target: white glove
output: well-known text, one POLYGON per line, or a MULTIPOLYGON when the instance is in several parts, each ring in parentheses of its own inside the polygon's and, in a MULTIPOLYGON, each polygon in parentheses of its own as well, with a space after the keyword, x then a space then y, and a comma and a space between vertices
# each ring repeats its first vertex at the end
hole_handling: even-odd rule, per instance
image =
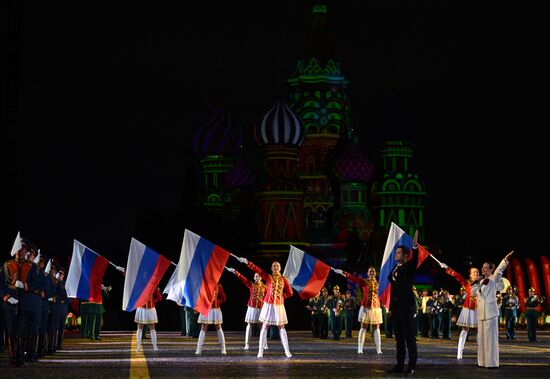
POLYGON ((47 301, 54 302, 54 298, 52 297, 51 297, 47 299, 49 300, 47 301))
POLYGON ((338 274, 343 275, 344 275, 343 270, 340 269, 336 269, 331 267, 332 271, 333 271, 338 274))
POLYGON ((123 272, 121 273, 125 273, 125 268, 121 266, 116 266, 116 268, 117 270, 123 272))
POLYGON ((225 268, 226 270, 234 274, 235 274, 235 270, 234 268, 226 267, 225 268))
POLYGON ((246 258, 240 257, 239 256, 238 261, 245 264, 248 264, 248 260, 246 258))
POLYGON ((441 268, 446 269, 447 269, 450 267, 444 263, 440 263, 441 268))
POLYGON ((19 281, 18 279, 15 284, 16 287, 22 289, 24 288, 24 286, 23 282, 19 281))
POLYGON ((13 305, 17 304, 19 301, 16 299, 12 297, 11 297, 7 299, 7 302, 13 305))

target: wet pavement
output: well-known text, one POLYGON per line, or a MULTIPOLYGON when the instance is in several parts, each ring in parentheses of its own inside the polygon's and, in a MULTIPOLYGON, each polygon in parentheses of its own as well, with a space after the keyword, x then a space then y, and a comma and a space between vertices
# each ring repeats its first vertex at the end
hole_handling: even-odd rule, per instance
MULTIPOLYGON (((7 352, 0 353, 0 378, 117 378, 246 377, 364 377, 375 378, 402 377, 405 375, 385 373, 395 364, 395 340, 382 338, 383 355, 376 355, 371 337, 365 342, 365 355, 356 354, 356 330, 353 338, 342 339, 338 341, 313 339, 308 331, 288 331, 292 358, 285 357, 279 340, 268 340, 269 348, 262 359, 257 358, 257 337, 253 338, 252 350, 244 351, 243 332, 225 332, 228 355, 221 355, 216 333, 212 330, 208 332, 202 355, 195 356, 196 339, 184 337, 175 332, 159 332, 159 351, 153 352, 150 340, 144 340, 143 352, 135 353, 135 340, 131 332, 102 332, 102 341, 92 341, 69 335, 65 340, 64 349, 51 356, 29 364, 23 368, 7 368, 7 352)), ((466 344, 463 361, 456 361, 456 339, 442 340, 418 338, 418 365, 414 377, 431 378, 507 378, 550 377, 550 331, 540 331, 538 343, 527 343, 524 331, 519 331, 516 341, 510 341, 500 337, 500 368, 495 370, 477 368, 475 336, 471 336, 466 344)))

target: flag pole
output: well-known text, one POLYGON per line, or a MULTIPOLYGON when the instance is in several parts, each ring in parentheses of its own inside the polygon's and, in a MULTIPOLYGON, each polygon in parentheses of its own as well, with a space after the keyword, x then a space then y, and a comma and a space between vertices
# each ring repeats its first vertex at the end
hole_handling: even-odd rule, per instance
POLYGON ((178 265, 174 262, 172 261, 170 262, 172 265, 177 267, 178 265))
POLYGON ((230 254, 231 256, 237 259, 238 259, 240 258, 235 255, 231 253, 230 254))

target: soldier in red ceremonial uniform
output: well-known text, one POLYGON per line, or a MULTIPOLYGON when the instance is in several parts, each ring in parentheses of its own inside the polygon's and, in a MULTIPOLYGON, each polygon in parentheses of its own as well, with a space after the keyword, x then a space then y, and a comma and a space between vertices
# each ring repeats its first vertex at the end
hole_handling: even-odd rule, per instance
MULTIPOLYGON (((263 305, 263 301, 267 287, 262 281, 260 275, 257 273, 254 274, 254 281, 249 280, 239 272, 232 268, 226 267, 226 269, 236 275, 239 280, 248 287, 250 294, 247 306, 247 312, 245 317, 245 321, 247 324, 245 334, 245 345, 244 350, 249 350, 249 340, 252 333, 252 324, 260 323, 259 318, 261 310, 263 305)), ((267 340, 266 338, 264 349, 267 349, 267 340)))
POLYGON ((226 300, 226 296, 222 286, 219 282, 214 292, 212 304, 208 314, 206 317, 201 314, 199 315, 198 322, 201 326, 201 330, 198 338, 197 347, 195 354, 200 355, 202 352, 202 346, 203 346, 208 325, 213 324, 217 332, 219 342, 221 346, 221 352, 223 355, 227 354, 226 351, 225 339, 222 327, 223 321, 223 316, 220 307, 226 300))
POLYGON ((150 330, 151 340, 154 351, 158 351, 157 340, 157 336, 155 326, 158 320, 155 304, 163 300, 160 290, 157 288, 154 293, 150 295, 147 301, 143 306, 136 309, 135 319, 134 320, 138 327, 136 333, 136 351, 140 352, 144 325, 147 325, 150 330))
POLYGON ((272 264, 272 274, 268 274, 264 271, 245 258, 238 258, 239 261, 246 264, 252 270, 260 275, 263 280, 267 283, 267 287, 263 305, 260 314, 259 319, 263 324, 260 334, 258 358, 263 358, 264 343, 267 338, 267 330, 270 325, 275 325, 279 327, 279 332, 282 344, 285 350, 285 354, 288 358, 292 357, 289 348, 287 333, 285 327, 288 322, 286 312, 284 305, 284 299, 292 296, 293 292, 288 280, 280 273, 281 267, 280 263, 275 260, 272 264))
POLYGON ((8 367, 23 366, 23 353, 22 340, 17 331, 18 320, 21 316, 20 307, 20 303, 22 292, 22 287, 24 290, 24 283, 18 278, 22 278, 24 273, 22 265, 28 250, 28 242, 22 239, 21 247, 16 253, 14 259, 9 260, 4 263, 3 269, 0 273, 0 292, 2 308, 8 341, 8 348, 9 358, 8 367))

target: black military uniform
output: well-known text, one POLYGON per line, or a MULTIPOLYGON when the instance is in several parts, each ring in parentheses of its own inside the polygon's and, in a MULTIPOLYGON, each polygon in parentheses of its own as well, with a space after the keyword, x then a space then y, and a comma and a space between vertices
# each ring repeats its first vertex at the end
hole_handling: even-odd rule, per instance
POLYGON ((62 345, 65 328, 65 323, 69 308, 69 300, 66 292, 64 279, 65 275, 65 269, 60 268, 53 281, 56 290, 50 308, 50 318, 48 328, 48 346, 47 353, 52 354, 58 350, 62 349, 62 345))
POLYGON ((528 291, 528 296, 525 301, 526 307, 527 332, 528 340, 531 342, 537 342, 536 336, 536 332, 538 321, 538 312, 537 307, 541 305, 543 301, 536 293, 535 289, 532 286, 528 291))
POLYGON ((327 306, 327 303, 329 299, 328 292, 327 288, 323 288, 321 292, 321 296, 318 303, 319 307, 319 337, 322 339, 328 339, 328 320, 329 310, 327 306))
POLYGON ((331 325, 331 329, 332 335, 334 340, 339 340, 341 335, 343 322, 343 313, 342 315, 343 307, 343 301, 342 297, 339 292, 339 287, 340 286, 336 285, 333 287, 334 295, 330 297, 326 305, 330 312, 331 325))
POLYGON ((509 287, 507 294, 503 296, 503 305, 505 310, 506 324, 506 335, 507 339, 511 340, 515 340, 515 331, 517 316, 517 310, 519 307, 519 300, 515 293, 515 288, 509 287), (512 289, 512 291, 509 290, 512 289))
POLYGON ((313 338, 320 338, 320 330, 319 325, 320 327, 319 316, 320 308, 319 303, 320 299, 319 294, 309 299, 306 309, 310 311, 311 322, 311 326, 312 334, 313 338))

